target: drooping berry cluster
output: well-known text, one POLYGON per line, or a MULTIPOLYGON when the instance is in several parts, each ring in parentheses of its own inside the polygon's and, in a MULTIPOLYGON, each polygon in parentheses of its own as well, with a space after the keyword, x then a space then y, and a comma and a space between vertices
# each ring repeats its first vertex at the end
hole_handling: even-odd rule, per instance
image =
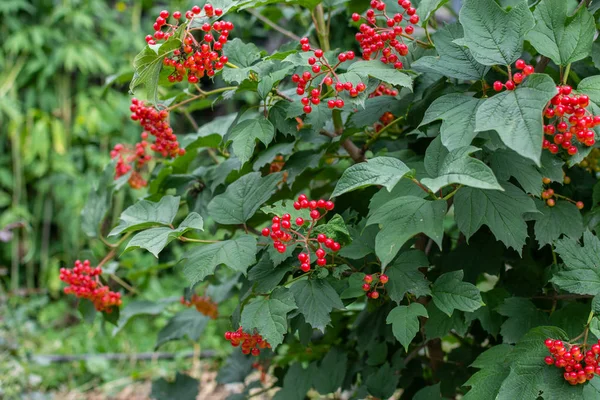
POLYGON ((283 253, 287 250, 286 246, 300 244, 304 250, 298 255, 298 259, 301 263, 300 268, 303 272, 308 272, 311 268, 311 255, 314 254, 318 266, 324 266, 328 263, 325 257, 328 249, 335 253, 341 249, 341 244, 321 233, 317 234, 316 237, 310 237, 317 222, 326 215, 327 212, 333 210, 335 204, 331 201, 321 200, 310 200, 302 193, 293 205, 296 210, 306 209, 310 209, 311 222, 305 221, 303 217, 298 217, 292 222, 291 215, 286 213, 281 216, 273 216, 271 227, 262 229, 262 236, 269 237, 273 240, 273 246, 278 252, 283 253), (324 210, 323 214, 319 209, 324 210))
MULTIPOLYGON (((543 190, 541 194, 542 199, 546 201, 547 206, 552 207, 556 206, 556 200, 561 199, 565 200, 573 204, 575 204, 578 209, 583 209, 585 205, 582 201, 576 201, 569 198, 565 196, 558 194, 551 188, 546 188, 548 189, 543 190)), ((544 185, 549 185, 552 181, 548 178, 544 177, 542 181, 544 185)), ((566 184, 570 183, 570 178, 565 175, 564 182, 566 184)))
POLYGON ((339 98, 339 93, 346 91, 352 97, 356 97, 366 89, 366 85, 361 82, 355 85, 351 82, 343 82, 339 80, 335 71, 341 63, 355 58, 354 51, 349 51, 343 52, 338 55, 336 64, 331 65, 324 55, 323 50, 311 48, 308 38, 302 38, 300 42, 302 50, 306 52, 312 51, 314 55, 308 58, 308 63, 311 67, 312 73, 308 71, 303 72, 301 75, 297 74, 292 75, 292 82, 297 84, 296 93, 301 96, 307 95, 301 99, 304 113, 309 114, 312 110, 312 105, 318 105, 323 100, 322 96, 326 94, 327 90, 323 91, 323 85, 334 88, 334 98, 327 99, 327 106, 331 109, 344 107, 344 103, 343 99, 339 98), (321 78, 319 82, 317 78, 321 78))
POLYGON ((237 331, 229 331, 225 332, 224 336, 226 340, 230 342, 233 347, 237 347, 241 345, 242 350, 243 354, 251 354, 254 356, 258 356, 260 353, 260 349, 271 348, 270 344, 265 340, 263 339, 261 335, 257 333, 251 334, 243 331, 242 327, 240 326, 237 331))
POLYGON ((146 181, 141 177, 140 172, 144 165, 148 163, 153 157, 147 153, 148 147, 153 151, 159 153, 164 157, 174 157, 186 154, 184 149, 179 147, 177 138, 169 124, 168 119, 169 114, 167 110, 163 110, 159 111, 154 108, 133 97, 130 109, 131 113, 131 119, 138 122, 144 130, 140 135, 141 141, 135 144, 135 148, 131 148, 122 144, 116 144, 110 154, 112 159, 117 159, 115 174, 115 180, 126 174, 133 169, 129 182, 130 186, 137 189, 146 185, 146 181), (149 136, 154 137, 154 142, 148 146, 148 141, 149 136))
POLYGON ((217 319, 218 315, 218 305, 211 300, 209 296, 200 296, 196 294, 193 294, 188 302, 182 295, 180 302, 184 305, 188 307, 194 306, 197 310, 199 312, 213 319, 217 319))
MULTIPOLYGON (((170 82, 183 81, 183 76, 187 74, 187 80, 191 83, 197 83, 203 76, 214 76, 216 70, 220 70, 228 62, 228 58, 220 53, 224 44, 228 41, 229 33, 235 26, 229 21, 215 21, 210 24, 210 19, 220 17, 223 13, 222 9, 216 8, 207 3, 203 8, 195 6, 185 13, 187 25, 183 38, 182 48, 174 50, 172 57, 164 57, 163 64, 175 68, 168 78, 170 82), (195 20, 205 21, 198 28, 191 22, 195 20), (196 31, 202 31, 202 37, 197 39, 192 33, 196 31)), ((156 44, 156 40, 166 40, 173 36, 178 28, 182 14, 177 11, 172 14, 174 21, 171 25, 168 21, 170 14, 167 10, 162 10, 153 27, 155 31, 153 35, 146 35, 147 44, 156 44)))
POLYGON ((122 144, 116 144, 110 153, 111 159, 117 159, 117 163, 115 167, 115 180, 131 171, 135 167, 128 181, 131 187, 135 189, 138 189, 147 185, 147 181, 143 178, 139 172, 143 167, 147 163, 153 158, 146 151, 148 143, 144 140, 143 140, 136 144, 134 149, 131 148, 122 144))
POLYGON ((415 40, 410 35, 414 34, 414 29, 413 25, 419 23, 419 17, 416 13, 416 9, 409 0, 398 0, 398 4, 403 8, 403 12, 394 14, 391 18, 385 11, 386 6, 383 1, 375 0, 371 0, 370 5, 371 9, 366 12, 364 17, 356 13, 352 14, 352 20, 357 22, 363 19, 367 22, 362 23, 359 28, 360 32, 355 36, 361 48, 364 60, 378 59, 384 63, 391 64, 397 69, 403 69, 403 63, 399 60, 399 56, 406 56, 409 51, 408 46, 404 42, 404 38, 415 40), (385 20, 385 26, 378 26, 378 20, 385 20))
POLYGON ((364 283, 362 289, 367 293, 367 297, 373 299, 378 299, 380 295, 377 289, 383 289, 385 284, 389 281, 388 275, 383 274, 375 275, 366 275, 363 279, 364 283))
POLYGON ((600 375, 600 368, 598 361, 598 356, 600 353, 600 342, 591 346, 591 350, 586 351, 584 354, 579 346, 566 343, 549 338, 545 340, 545 344, 551 354, 550 356, 545 357, 544 361, 548 365, 554 365, 558 368, 565 368, 564 379, 568 381, 571 385, 582 384, 594 378, 595 373, 600 375))
POLYGON ((153 107, 145 105, 143 102, 133 98, 130 108, 132 112, 131 119, 138 122, 144 129, 141 135, 142 140, 146 140, 151 134, 155 139, 154 143, 150 145, 151 150, 159 153, 164 157, 174 157, 185 154, 185 149, 179 147, 177 138, 169 124, 168 119, 169 113, 165 110, 158 111, 153 107))
POLYGON ((525 60, 519 59, 515 63, 515 68, 521 72, 517 72, 513 74, 509 69, 509 78, 504 84, 500 81, 494 81, 493 87, 495 91, 500 91, 505 88, 508 90, 514 90, 518 84, 522 83, 524 78, 534 73, 534 66, 526 64, 525 60))
POLYGON ((554 96, 543 112, 546 120, 544 127, 544 132, 547 136, 552 137, 552 144, 549 139, 544 139, 542 147, 554 154, 558 153, 561 146, 569 155, 573 155, 578 152, 578 148, 574 144, 578 142, 588 147, 595 145, 595 133, 592 129, 600 124, 600 116, 594 116, 586 109, 590 103, 589 97, 583 94, 577 95, 571 95, 572 91, 571 87, 567 85, 557 86, 558 94, 554 96))
POLYGON ((120 306, 122 302, 120 293, 111 291, 108 287, 102 284, 99 277, 102 273, 102 268, 98 267, 91 267, 89 260, 82 261, 76 260, 72 269, 61 268, 59 276, 60 280, 68 284, 64 289, 64 293, 76 295, 76 297, 88 299, 94 304, 96 310, 111 313, 113 307, 120 306))

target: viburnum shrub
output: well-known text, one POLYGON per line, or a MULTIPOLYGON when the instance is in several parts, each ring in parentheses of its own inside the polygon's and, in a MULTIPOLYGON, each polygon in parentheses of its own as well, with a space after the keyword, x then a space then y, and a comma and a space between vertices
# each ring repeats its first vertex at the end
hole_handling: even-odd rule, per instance
POLYGON ((137 315, 168 315, 166 326, 157 335, 157 348, 171 340, 200 340, 207 325, 236 348, 219 371, 219 383, 242 383, 244 399, 258 392, 279 400, 328 397, 387 399, 599 399, 600 241, 596 235, 600 222, 600 150, 596 148, 600 131, 600 62, 595 23, 600 7, 589 1, 463 0, 459 10, 444 0, 347 2, 223 2, 160 12, 140 54, 133 61, 131 117, 143 127, 140 143, 112 143, 111 162, 82 213, 83 231, 99 241, 92 246, 94 262, 60 272, 69 293, 92 301, 105 318, 121 327, 137 315), (174 274, 185 297, 158 299, 146 292, 148 274, 155 280, 174 274), (132 265, 129 251, 148 252, 157 258, 157 265, 132 265), (112 195, 126 189, 129 193, 112 206, 112 195), (136 198, 120 213, 121 201, 136 198))

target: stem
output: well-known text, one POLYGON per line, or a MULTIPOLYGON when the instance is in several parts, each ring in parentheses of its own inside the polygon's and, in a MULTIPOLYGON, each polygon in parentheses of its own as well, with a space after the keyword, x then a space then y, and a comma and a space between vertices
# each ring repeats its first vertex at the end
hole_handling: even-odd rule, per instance
POLYGON ((381 129, 380 131, 375 133, 365 144, 363 147, 363 152, 373 144, 382 134, 384 132, 390 128, 392 126, 404 119, 404 116, 400 116, 381 129))
MULTIPOLYGON (((349 138, 341 139, 341 145, 348 153, 353 160, 357 163, 365 161, 363 153, 349 138)), ((340 110, 333 110, 332 112, 333 122, 335 130, 335 136, 340 136, 343 134, 344 128, 340 110)))
POLYGON ((110 278, 121 285, 122 287, 126 288, 129 292, 134 293, 138 293, 134 288, 121 279, 121 278, 114 274, 110 274, 110 278))
POLYGON ((569 75, 571 67, 571 63, 567 64, 567 65, 563 75, 563 84, 566 86, 569 75))
POLYGON ((534 72, 538 73, 542 73, 548 65, 550 61, 550 60, 548 57, 542 56, 536 66, 534 72))
POLYGON ((261 14, 257 11, 253 9, 246 9, 245 11, 247 12, 275 30, 292 39, 297 42, 298 42, 302 39, 292 32, 282 27, 273 21, 272 21, 261 14))
POLYGON ((456 193, 462 186, 463 185, 458 185, 454 190, 445 196, 444 195, 443 200, 448 200, 453 197, 456 193))
POLYGON ((492 66, 492 68, 493 70, 502 74, 506 76, 508 76, 508 73, 498 66, 496 65, 492 66))
POLYGON ((221 241, 217 240, 207 240, 195 239, 182 236, 178 239, 181 241, 185 242, 202 243, 217 243, 221 241))
POLYGON ((440 200, 433 192, 420 183, 416 178, 411 179, 411 180, 431 197, 436 200, 440 200))
POLYGON ((315 22, 315 27, 319 40, 320 45, 323 51, 330 51, 329 34, 324 15, 324 9, 322 4, 318 4, 315 9, 313 15, 315 22))
POLYGON ((207 97, 211 95, 220 93, 231 90, 234 90, 238 88, 237 86, 228 86, 230 87, 225 87, 216 89, 208 92, 203 92, 199 94, 185 100, 181 102, 170 106, 165 109, 166 111, 170 111, 179 107, 202 98, 207 97))

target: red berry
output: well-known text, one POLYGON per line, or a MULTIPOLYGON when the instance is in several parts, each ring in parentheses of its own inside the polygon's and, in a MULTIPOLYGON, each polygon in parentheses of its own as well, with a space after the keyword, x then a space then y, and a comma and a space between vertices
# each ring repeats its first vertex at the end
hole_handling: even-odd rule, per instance
POLYGON ((513 90, 515 89, 515 85, 514 81, 510 80, 508 80, 505 84, 506 89, 509 90, 513 90))
POLYGON ((370 298, 375 299, 379 298, 379 292, 375 291, 371 292, 370 291, 369 296, 370 298))
POLYGON ((317 259, 317 265, 321 266, 325 266, 326 264, 326 259, 324 258, 321 258, 317 259))
POLYGON ((553 365, 554 363, 554 359, 552 357, 548 356, 544 358, 544 360, 547 365, 553 365))
POLYGON ((387 275, 383 274, 382 274, 379 279, 382 284, 386 284, 387 283, 389 279, 387 275))
POLYGON ((496 91, 500 91, 502 90, 504 86, 502 82, 498 81, 495 81, 493 85, 494 90, 496 91))
POLYGON ((366 283, 362 285, 362 289, 365 291, 369 291, 370 290, 370 286, 369 283, 366 283))
POLYGON ((318 219, 320 216, 320 212, 317 210, 312 210, 310 213, 310 217, 313 219, 318 219))
MULTIPOLYGON (((593 346, 592 347, 592 352, 593 350, 595 354, 600 354, 600 345, 595 345, 593 346), (594 346, 598 346, 598 352, 594 351, 594 346)), ((584 208, 584 203, 582 201, 578 201, 576 204, 576 207, 581 210, 582 209, 584 208)))
POLYGON ((323 234, 318 234, 317 237, 317 241, 320 243, 324 243, 327 239, 327 237, 323 234))
POLYGON ((318 259, 319 258, 323 258, 325 255, 325 251, 323 249, 319 248, 320 249, 317 249, 315 253, 318 259))
POLYGON ((522 70, 526 65, 525 61, 521 59, 518 59, 515 63, 515 67, 518 69, 522 70))
POLYGON ((357 22, 358 21, 360 20, 360 15, 357 13, 353 13, 351 17, 353 21, 357 22))
POLYGON ((265 237, 269 236, 270 232, 269 228, 264 228, 262 231, 262 236, 266 236, 265 237))
POLYGON ((304 222, 305 222, 303 218, 299 217, 297 219, 296 217, 295 223, 296 221, 296 225, 300 226, 304 224, 304 222))
POLYGON ((365 275, 365 278, 364 276, 363 281, 369 284, 373 281, 373 279, 372 275, 365 275))
POLYGON ((193 6, 191 10, 194 14, 200 14, 201 10, 202 9, 198 6, 193 6))
POLYGON ((304 272, 308 272, 310 269, 310 264, 306 263, 302 263, 300 267, 300 269, 304 272))

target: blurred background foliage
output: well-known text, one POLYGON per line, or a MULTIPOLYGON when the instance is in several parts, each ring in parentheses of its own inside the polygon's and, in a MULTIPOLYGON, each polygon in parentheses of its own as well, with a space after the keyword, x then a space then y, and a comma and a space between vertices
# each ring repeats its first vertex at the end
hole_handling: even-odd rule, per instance
MULTIPOLYGON (((134 143, 141 131, 129 118, 130 97, 127 87, 133 74, 132 60, 145 45, 144 38, 155 17, 167 3, 153 0, 0 0, 0 15, 3 21, 0 27, 0 398, 40 398, 75 389, 81 392, 108 384, 107 391, 117 390, 136 380, 170 373, 191 362, 183 358, 166 361, 137 361, 133 359, 116 363, 95 359, 52 365, 34 359, 38 354, 123 353, 153 352, 156 333, 172 313, 160 318, 149 318, 143 323, 129 324, 121 334, 112 337, 112 329, 97 318, 94 324, 82 324, 76 301, 62 295, 59 268, 69 266, 78 258, 94 258, 93 249, 104 251, 98 239, 90 239, 82 232, 80 214, 93 187, 110 161, 109 151, 117 142, 134 143)), ((162 298, 182 295, 183 280, 147 253, 133 252, 120 259, 127 279, 137 287, 142 287, 146 297, 162 298)), ((200 346, 224 352, 220 334, 227 326, 225 319, 211 325, 201 339, 200 346)), ((115 196, 112 214, 115 219, 132 198, 144 195, 126 188, 115 196)), ((168 8, 186 10, 198 1, 169 1, 168 8)), ((190 350, 189 343, 166 344, 162 351, 190 350)), ((245 34, 266 37, 265 31, 248 29, 245 34)), ((190 129, 188 121, 175 128, 178 133, 190 129)), ((173 311, 180 309, 181 305, 173 304, 173 311)))

